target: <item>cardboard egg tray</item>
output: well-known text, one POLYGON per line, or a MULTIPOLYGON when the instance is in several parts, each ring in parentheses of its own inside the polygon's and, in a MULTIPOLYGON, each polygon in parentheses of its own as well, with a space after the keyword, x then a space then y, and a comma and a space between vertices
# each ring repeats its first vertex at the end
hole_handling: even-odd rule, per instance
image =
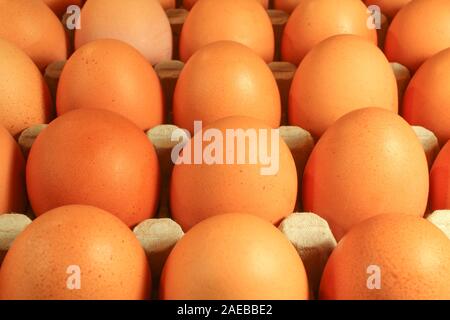
MULTIPOLYGON (((151 129, 146 134, 155 147, 159 159, 161 174, 161 189, 159 210, 154 218, 142 222, 133 229, 148 257, 153 277, 154 288, 157 288, 162 268, 171 250, 184 233, 180 226, 170 218, 169 197, 169 183, 172 170, 171 150, 178 143, 171 141, 171 134, 177 127, 170 124, 164 124, 151 129)), ((294 212, 283 220, 278 227, 295 247, 306 268, 312 297, 317 296, 322 271, 330 254, 336 245, 336 241, 326 221, 315 214, 302 212, 302 206, 299 198, 294 212)), ((290 87, 296 68, 293 64, 278 61, 269 64, 279 87, 282 105, 282 125, 280 129, 280 135, 291 150, 296 165, 300 184, 304 168, 315 143, 310 133, 299 127, 287 125, 287 106, 290 87)), ((0 263, 14 240, 34 218, 34 213, 30 212, 0 215, 0 263)), ((160 63, 154 67, 160 79, 166 102, 166 123, 171 123, 172 98, 178 77, 184 65, 181 61, 173 60, 160 63)), ((437 139, 432 132, 421 127, 412 127, 423 145, 430 167, 439 150, 437 139)), ((26 157, 34 141, 46 125, 42 124, 33 126, 23 131, 18 140, 20 146, 26 157)), ((60 74, 66 62, 58 61, 48 66, 44 75, 54 100, 60 74)), ((173 48, 178 48, 178 40, 187 11, 183 9, 171 9, 167 11, 173 30, 175 44, 173 48)), ((280 10, 268 10, 273 24, 276 38, 278 58, 280 40, 288 15, 280 10)), ((426 217, 450 237, 450 213, 445 211, 437 211, 426 217)), ((392 67, 396 76, 400 100, 410 78, 408 69, 393 62, 392 67)))

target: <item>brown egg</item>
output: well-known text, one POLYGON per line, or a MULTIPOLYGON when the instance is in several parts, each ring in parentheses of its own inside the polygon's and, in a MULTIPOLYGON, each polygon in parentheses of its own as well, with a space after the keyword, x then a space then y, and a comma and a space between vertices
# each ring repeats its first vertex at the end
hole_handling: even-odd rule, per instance
POLYGON ((71 205, 51 210, 31 223, 16 239, 5 257, 0 273, 0 299, 5 300, 88 300, 145 299, 149 298, 151 283, 150 271, 145 253, 137 239, 128 227, 110 213, 91 206, 71 205))
POLYGON ((0 125, 0 164, 0 214, 6 213, 17 212, 21 213, 25 212, 26 206, 25 173, 25 161, 20 149, 16 142, 7 130, 0 125))
POLYGON ((389 111, 377 108, 367 108, 351 112, 341 118, 325 132, 313 150, 306 166, 303 178, 303 203, 305 211, 315 213, 327 220, 336 238, 340 239, 352 226, 365 219, 381 213, 395 213, 401 215, 423 216, 426 209, 429 183, 427 162, 423 148, 411 127, 399 116, 389 111))
MULTIPOLYGON (((198 2, 198 0, 183 0, 183 7, 189 10, 193 7, 194 4, 198 2)), ((266 9, 268 8, 269 0, 256 0, 259 1, 266 9)), ((255 0, 250 0, 253 1, 255 0)))
POLYGON ((77 5, 75 6, 81 7, 85 1, 86 0, 43 0, 58 17, 62 17, 66 12, 68 7, 72 5, 77 5))
POLYGON ((364 2, 367 6, 376 5, 381 8, 381 12, 389 18, 392 19, 397 13, 401 8, 411 1, 412 0, 364 0, 364 2))
POLYGON ((175 165, 171 178, 170 203, 172 216, 181 225, 184 230, 188 230, 197 223, 211 216, 224 213, 237 212, 245 212, 259 216, 273 223, 277 223, 292 212, 295 206, 297 194, 297 176, 295 164, 289 149, 279 135, 278 130, 273 129, 259 120, 247 117, 235 116, 222 119, 214 122, 197 133, 188 143, 182 154, 182 162, 175 165))
POLYGON ((272 62, 274 54, 274 34, 272 25, 269 17, 266 11, 257 1, 241 0, 227 1, 205 0, 201 0, 191 10, 183 26, 180 39, 180 57, 182 61, 187 61, 198 49, 210 43, 222 40, 232 40, 243 44, 252 49, 267 62, 272 62))
POLYGON ((438 138, 441 145, 444 145, 450 138, 450 119, 449 115, 450 109, 450 47, 435 55, 426 61, 415 73, 406 90, 403 102, 403 116, 411 125, 419 125, 431 130, 438 138))
POLYGON ((98 207, 116 215, 129 226, 133 226, 142 221, 153 216, 158 205, 159 174, 158 161, 155 150, 146 136, 138 127, 118 114, 105 110, 84 108, 72 111, 56 119, 38 136, 31 149, 27 165, 27 184, 30 201, 34 211, 38 216, 53 208, 70 204, 84 204, 98 207))
POLYGON ((153 65, 165 60, 170 60, 172 56, 172 36, 171 27, 167 15, 157 0, 136 0, 132 1, 114 0, 96 0, 94 1, 88 1, 83 7, 81 14, 82 28, 75 31, 75 48, 77 49, 90 41, 107 38, 121 40, 133 46, 141 52, 146 58, 153 65))
POLYGON ((444 233, 427 220, 419 217, 390 214, 373 217, 359 224, 350 230, 346 236, 340 241, 327 262, 321 282, 320 291, 320 299, 371 300, 379 299, 388 300, 421 300, 450 299, 450 241, 444 233))
POLYGON ((296 8, 290 17, 287 23, 283 35, 281 52, 283 61, 287 61, 298 65, 305 56, 315 45, 331 36, 339 34, 352 34, 360 36, 377 45, 377 36, 376 29, 368 29, 367 24, 370 16, 365 5, 359 0, 300 0, 296 8))
POLYGON ((64 28, 61 22, 45 4, 40 0, 0 0, 0 38, 7 40, 15 44, 25 52, 35 63, 41 71, 45 69, 47 65, 55 61, 64 60, 67 58, 68 50, 68 45, 64 28))
POLYGON ((225 214, 210 218, 198 224, 185 235, 176 245, 165 264, 161 279, 160 298, 171 300, 245 300, 308 299, 308 286, 306 273, 302 261, 293 246, 279 230, 269 223, 252 215, 242 214, 225 214))
POLYGON ((424 61, 440 51, 450 47, 450 2, 447 0, 414 0, 402 8, 395 17, 390 26, 387 33, 385 43, 385 52, 389 61, 401 63, 412 71, 416 71, 424 61))
POLYGON ((256 118, 275 128, 280 125, 281 109, 280 94, 273 74, 263 59, 246 46, 230 41, 219 41, 204 47, 195 53, 188 61, 183 69, 177 82, 174 95, 173 108, 174 123, 193 132, 194 120, 203 120, 203 125, 207 125, 216 120, 229 116, 238 115, 256 118))
POLYGON ((94 108, 107 109, 118 113, 132 121, 142 129, 147 130, 163 122, 164 114, 163 98, 162 91, 158 76, 149 62, 137 50, 123 42, 116 40, 96 40, 81 47, 75 52, 65 65, 61 75, 57 92, 57 113, 60 115, 77 108, 94 108))
POLYGON ((338 35, 329 38, 316 46, 304 59, 297 70, 292 83, 289 98, 289 122, 310 131, 316 138, 321 136, 339 117, 353 110, 368 107, 378 107, 397 112, 398 108, 397 86, 395 77, 391 67, 380 49, 370 42, 360 37, 353 35, 338 35))
POLYGON ((430 176, 430 207, 431 211, 439 210, 444 209, 450 209, 450 178, 449 174, 450 170, 450 143, 447 142, 441 150, 435 160, 431 169, 430 176))
POLYGON ((48 88, 43 78, 38 69, 31 59, 22 51, 14 45, 4 40, 0 39, 0 125, 5 127, 13 136, 17 136, 22 131, 32 125, 46 123, 50 121, 53 115, 53 111, 52 104, 48 88))

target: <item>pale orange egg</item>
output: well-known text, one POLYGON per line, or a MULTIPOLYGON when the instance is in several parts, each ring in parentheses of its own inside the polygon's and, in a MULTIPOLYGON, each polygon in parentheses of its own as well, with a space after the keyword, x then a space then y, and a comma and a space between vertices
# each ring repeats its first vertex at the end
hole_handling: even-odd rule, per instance
POLYGON ((285 27, 282 39, 282 43, 281 52, 283 61, 287 61, 298 65, 309 51, 320 42, 331 36, 339 34, 352 34, 360 36, 377 45, 377 36, 376 29, 372 29, 368 28, 369 14, 366 6, 359 0, 300 0, 296 8, 290 17, 285 27))
POLYGON ((176 85, 173 103, 174 124, 193 132, 194 121, 203 120, 203 125, 207 125, 216 120, 233 115, 247 116, 259 119, 275 128, 280 125, 281 111, 281 103, 278 87, 272 72, 263 59, 246 46, 230 41, 219 41, 206 46, 199 50, 190 58, 181 72, 176 85))
POLYGON ((164 116, 163 96, 159 79, 151 64, 134 48, 121 41, 104 39, 90 42, 77 50, 71 57, 65 65, 60 78, 57 93, 57 114, 61 115, 69 111, 80 108, 96 108, 105 109, 116 112, 131 120, 143 130, 147 130, 163 122, 164 116))
POLYGON ((63 205, 76 204, 92 205, 108 211, 117 216, 129 226, 133 226, 144 220, 152 217, 156 212, 159 196, 159 166, 157 156, 153 146, 143 131, 127 119, 110 111, 98 109, 82 108, 67 113, 57 118, 38 136, 31 149, 27 164, 26 178, 29 198, 34 212, 39 216, 49 210, 63 205))
POLYGON ((61 17, 66 13, 69 6, 75 5, 81 8, 85 1, 86 0, 43 0, 58 17, 61 17))
POLYGON ((450 241, 442 231, 424 218, 394 214, 382 214, 364 221, 350 230, 338 244, 327 262, 322 278, 320 288, 320 299, 345 300, 423 300, 450 299, 450 241))
POLYGON ((446 0, 414 0, 402 8, 395 17, 390 25, 386 36, 385 45, 385 51, 386 55, 390 61, 399 63, 405 66, 411 71, 417 70, 422 63, 433 55, 446 48, 450 47, 450 1, 446 0))
POLYGON ((121 40, 133 46, 141 52, 146 58, 153 65, 165 60, 170 60, 172 56, 172 33, 170 24, 167 16, 160 3, 156 0, 135 0, 131 1, 115 0, 96 0, 94 1, 88 1, 83 7, 81 13, 81 18, 82 28, 75 31, 75 48, 77 49, 90 41, 107 38, 121 40))
POLYGON ((170 205, 172 216, 186 231, 202 220, 214 215, 233 212, 244 212, 256 215, 274 224, 278 223, 285 217, 293 212, 297 196, 297 174, 295 164, 289 148, 279 136, 278 131, 258 120, 251 118, 239 116, 234 116, 215 121, 200 131, 187 143, 187 147, 183 150, 180 162, 176 164, 172 172, 170 194, 170 205))
POLYGON ((168 300, 267 300, 291 300, 308 299, 308 285, 306 273, 302 262, 294 247, 278 229, 269 223, 252 215, 231 213, 213 217, 203 221, 190 230, 176 245, 170 254, 164 267, 161 279, 160 298, 168 300))
MULTIPOLYGON (((189 10, 194 6, 194 4, 198 2, 200 0, 183 0, 183 7, 189 10)), ((267 9, 269 4, 269 0, 256 0, 258 1, 267 9)), ((249 0, 252 1, 256 1, 254 0, 249 0)))
POLYGON ((35 219, 15 240, 3 262, 0 273, 0 299, 5 300, 120 300, 133 300, 148 299, 151 291, 151 281, 150 272, 145 253, 136 237, 129 228, 118 219, 109 213, 94 207, 77 205, 58 207, 35 219))
POLYGON ((392 19, 397 13, 401 8, 411 1, 412 0, 364 0, 364 2, 367 6, 376 5, 381 9, 381 12, 389 18, 392 19))
POLYGON ((398 108, 398 99, 396 79, 390 65, 380 49, 370 41, 354 35, 338 35, 329 38, 316 46, 303 60, 296 72, 290 90, 288 115, 290 124, 299 126, 309 131, 317 138, 340 117, 353 110, 368 107, 378 107, 397 112, 398 108))
POLYGON ((33 62, 24 52, 14 45, 4 40, 0 39, 0 125, 3 126, 15 137, 20 134, 23 130, 35 124, 48 123, 54 115, 50 94, 47 86, 39 70, 33 62))
POLYGON ((25 171, 25 160, 18 145, 8 131, 0 125, 0 164, 0 214, 16 212, 17 213, 21 213, 25 212, 26 206, 25 171))
POLYGON ((450 110, 450 48, 440 52, 427 60, 415 73, 406 90, 403 101, 403 116, 410 124, 422 126, 432 131, 438 138, 441 145, 444 145, 450 138, 450 118, 449 114, 450 110))
POLYGON ((205 0, 201 0, 191 10, 183 26, 180 38, 180 57, 182 61, 186 61, 200 48, 210 43, 222 40, 229 40, 241 43, 252 49, 267 62, 272 62, 274 54, 274 33, 271 21, 266 11, 257 1, 241 0, 227 1, 205 0))
POLYGON ((450 170, 450 143, 447 142, 441 150, 435 160, 431 169, 430 176, 430 207, 431 211, 439 210, 444 209, 450 209, 450 178, 449 174, 450 170))
POLYGON ((327 220, 336 238, 340 239, 355 224, 372 216, 383 213, 395 213, 401 215, 423 216, 427 205, 429 182, 426 156, 417 136, 407 122, 393 112, 377 108, 366 108, 351 112, 341 118, 325 132, 313 150, 306 166, 303 178, 303 204, 305 211, 316 213, 327 220))
POLYGON ((40 0, 0 0, 0 37, 15 44, 25 52, 35 63, 41 71, 45 69, 47 65, 55 61, 64 60, 67 58, 68 50, 68 45, 65 31, 63 25, 53 12, 40 0))

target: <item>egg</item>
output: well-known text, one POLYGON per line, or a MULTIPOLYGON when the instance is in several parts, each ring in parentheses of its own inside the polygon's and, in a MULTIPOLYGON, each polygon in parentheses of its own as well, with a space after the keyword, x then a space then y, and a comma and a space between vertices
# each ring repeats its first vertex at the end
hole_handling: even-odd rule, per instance
POLYGON ((443 209, 450 209, 450 183, 448 174, 450 166, 450 144, 447 142, 444 146, 439 153, 432 166, 430 174, 430 207, 431 211, 443 209))
POLYGON ((259 216, 272 223, 278 223, 285 217, 293 212, 295 206, 297 194, 297 174, 295 164, 289 149, 279 135, 278 130, 273 129, 259 120, 240 116, 233 116, 216 121, 198 131, 183 150, 181 161, 177 161, 172 173, 170 193, 170 205, 172 217, 180 224, 183 230, 187 230, 202 220, 217 214, 236 212, 244 212, 259 216))
POLYGON ((406 90, 403 102, 403 116, 410 124, 422 126, 432 131, 437 137, 442 146, 450 139, 450 118, 449 114, 450 110, 450 48, 440 52, 427 60, 415 73, 406 90))
POLYGON ((229 40, 238 42, 247 46, 253 50, 267 62, 272 62, 274 55, 274 33, 271 21, 266 11, 257 1, 253 0, 215 1, 217 0, 200 0, 192 9, 187 17, 182 29, 180 40, 180 57, 182 61, 186 61, 200 48, 210 43, 222 40, 229 40))
POLYGON ((14 45, 4 40, 0 39, 0 125, 3 126, 15 137, 28 127, 37 124, 48 123, 52 118, 54 113, 50 95, 48 88, 39 70, 33 62, 24 52, 14 45))
POLYGON ((49 8, 40 0, 16 0, 12 1, 6 0, 0 0, 0 38, 12 42, 24 51, 31 58, 41 71, 52 62, 66 59, 68 54, 68 45, 64 28, 61 22, 49 8))
POLYGON ((290 124, 299 126, 311 132, 314 137, 318 138, 340 117, 353 110, 368 107, 380 107, 394 112, 398 112, 398 99, 396 79, 391 67, 380 49, 370 42, 358 36, 352 35, 338 35, 329 38, 317 45, 304 59, 295 73, 291 87, 289 97, 288 115, 290 124))
POLYGON ((416 71, 423 62, 435 54, 444 49, 450 47, 450 2, 447 0, 414 0, 409 3, 400 10, 390 25, 386 35, 385 46, 385 51, 386 55, 390 61, 400 63, 405 66, 411 71, 416 71))
POLYGON ((450 299, 450 241, 441 230, 425 219, 418 217, 393 214, 387 214, 373 217, 359 224, 350 230, 346 236, 340 241, 327 262, 321 281, 320 294, 320 299, 357 300, 421 300, 450 299))
POLYGON ((309 51, 317 44, 328 37, 339 34, 352 34, 360 36, 377 45, 377 36, 376 29, 368 29, 367 24, 370 16, 366 6, 359 0, 299 0, 296 8, 290 17, 283 32, 281 48, 282 60, 298 65, 309 51))
POLYGON ((161 279, 160 298, 170 300, 276 300, 280 299, 293 300, 308 298, 308 287, 306 273, 302 262, 293 246, 277 228, 262 219, 246 214, 232 213, 212 217, 203 221, 190 230, 176 245, 170 254, 164 267, 161 279))
POLYGON ((274 0, 274 8, 278 10, 282 10, 290 14, 292 13, 298 4, 299 4, 300 0, 274 0))
POLYGON ((81 18, 82 28, 75 31, 75 48, 78 49, 83 45, 91 41, 105 38, 112 39, 121 40, 133 46, 143 54, 149 62, 153 65, 165 60, 170 60, 172 56, 172 36, 171 27, 167 16, 160 3, 156 0, 135 0, 131 1, 115 0, 96 0, 88 1, 83 7, 81 13, 81 18))
POLYGON ((162 123, 164 116, 163 95, 158 76, 149 62, 135 49, 129 45, 119 40, 104 39, 90 42, 80 48, 73 54, 64 67, 59 82, 57 93, 57 111, 59 115, 78 108, 94 108, 107 109, 118 113, 132 121, 142 129, 147 130, 162 123))
POLYGON ((68 7, 74 5, 75 5, 81 8, 85 0, 43 0, 46 5, 59 17, 62 17, 66 12, 68 7))
MULTIPOLYGON (((183 7, 189 10, 193 7, 194 4, 198 2, 198 0, 183 0, 183 7)), ((269 0, 256 0, 258 1, 267 9, 269 4, 269 0)), ((249 1, 253 1, 255 0, 251 0, 249 1)))
POLYGON ((399 116, 389 111, 378 108, 366 108, 351 112, 341 118, 325 132, 313 150, 306 166, 303 178, 303 203, 305 211, 317 213, 328 222, 335 237, 339 240, 352 226, 372 216, 384 213, 395 213, 402 216, 407 215, 423 216, 427 205, 429 184, 427 160, 419 140, 410 126, 399 116))
POLYGON ((160 3, 164 9, 171 9, 175 8, 176 5, 176 1, 174 0, 159 0, 160 3))
POLYGON ((246 46, 232 41, 220 41, 205 46, 194 54, 187 62, 178 79, 174 93, 173 108, 174 123, 193 132, 194 120, 202 120, 204 126, 221 118, 236 115, 258 118, 274 128, 280 126, 281 110, 280 92, 272 72, 263 59, 246 46))
POLYGON ((389 18, 392 19, 397 13, 401 8, 411 1, 412 0, 364 0, 364 3, 368 6, 374 5, 378 6, 381 10, 381 12, 389 18))
POLYGON ((137 239, 129 228, 118 219, 106 211, 91 206, 71 205, 53 209, 35 220, 17 237, 3 262, 0 273, 0 299, 7 300, 129 300, 149 298, 151 283, 150 271, 145 253, 137 239))
POLYGON ((154 215, 158 204, 159 180, 159 168, 156 153, 151 143, 140 129, 122 116, 106 110, 84 108, 72 111, 57 118, 38 136, 31 149, 27 164, 26 178, 29 198, 34 212, 39 216, 51 209, 68 204, 82 204, 96 206, 117 216, 130 227, 154 215))
POLYGON ((15 212, 25 212, 26 206, 25 173, 25 160, 18 145, 8 131, 0 125, 0 151, 1 149, 0 160, 1 165, 0 168, 0 214, 15 212))

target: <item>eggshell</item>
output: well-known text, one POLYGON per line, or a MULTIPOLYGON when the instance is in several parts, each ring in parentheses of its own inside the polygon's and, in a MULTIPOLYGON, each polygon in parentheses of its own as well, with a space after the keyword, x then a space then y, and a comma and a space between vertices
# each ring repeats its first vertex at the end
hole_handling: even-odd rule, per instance
POLYGON ((194 120, 202 120, 205 126, 216 120, 229 116, 237 115, 253 117, 261 120, 275 128, 280 125, 281 111, 281 104, 279 91, 273 74, 263 59, 246 46, 230 41, 220 41, 206 46, 199 50, 190 58, 181 72, 175 89, 173 105, 174 124, 193 132, 194 120))
POLYGON ((308 299, 308 287, 306 273, 302 262, 295 249, 283 234, 272 225, 262 219, 246 214, 226 214, 210 218, 200 223, 188 232, 176 245, 172 251, 164 267, 161 281, 160 298, 172 300, 189 299, 227 300, 308 299))
POLYGON ((137 50, 123 42, 116 40, 105 39, 91 42, 78 49, 72 56, 65 65, 60 78, 57 93, 57 113, 60 115, 77 108, 94 108, 107 109, 118 113, 132 121, 142 129, 147 130, 163 122, 164 115, 163 96, 159 79, 150 63, 137 50))
POLYGON ((364 0, 364 2, 367 6, 376 5, 380 8, 382 13, 391 19, 396 15, 401 8, 411 1, 412 0, 364 0))
POLYGON ((33 61, 22 51, 14 45, 4 40, 0 39, 0 125, 4 126, 13 136, 17 136, 22 131, 28 127, 35 124, 46 123, 51 120, 53 113, 50 94, 42 76, 33 61))
POLYGON ((33 210, 38 216, 53 208, 70 204, 84 204, 98 207, 116 215, 130 227, 154 215, 157 207, 159 183, 159 168, 156 153, 151 143, 139 128, 121 116, 106 110, 94 109, 77 109, 58 118, 39 134, 30 151, 27 166, 27 181, 28 193, 33 210))
POLYGON ((0 299, 37 300, 52 299, 60 300, 129 299, 145 299, 149 297, 151 282, 150 271, 145 254, 137 239, 128 227, 108 212, 90 206, 70 205, 51 210, 31 223, 16 239, 6 256, 0 272, 0 299), (78 276, 80 287, 76 287, 78 276))
POLYGON ((81 7, 85 1, 86 0, 43 0, 49 7, 58 17, 62 17, 66 12, 68 7, 72 5, 75 5, 81 8, 81 7))
POLYGON ((266 11, 257 1, 239 0, 229 1, 201 0, 191 10, 183 26, 180 38, 180 57, 182 61, 186 61, 200 48, 210 43, 222 40, 232 40, 243 44, 252 49, 267 62, 272 62, 274 55, 274 34, 272 25, 269 17, 266 11))
POLYGON ((450 47, 450 2, 447 0, 414 0, 402 8, 395 17, 390 26, 387 33, 385 45, 385 51, 386 55, 390 61, 401 63, 413 71, 417 70, 424 61, 440 51, 450 47))
POLYGON ((290 14, 291 13, 292 13, 298 4, 299 4, 300 0, 274 0, 274 8, 278 10, 282 10, 290 14))
MULTIPOLYGON (((189 10, 193 7, 194 4, 198 2, 198 0, 183 0, 183 7, 189 10)), ((269 0, 256 0, 258 1, 267 9, 269 4, 269 0)), ((252 0, 250 1, 255 1, 253 0, 252 0)))
POLYGON ((25 212, 26 206, 25 173, 25 161, 23 156, 17 143, 6 129, 0 126, 0 164, 0 214, 15 212, 25 212))
POLYGON ((52 62, 66 59, 68 52, 68 45, 65 32, 62 24, 50 9, 40 0, 16 0, 12 1, 6 0, 0 0, 0 38, 11 42, 15 44, 25 52, 35 63, 41 71, 52 62))
POLYGON ((407 215, 423 216, 426 208, 429 184, 427 159, 419 140, 409 125, 399 116, 391 112, 377 108, 367 108, 351 112, 341 118, 325 132, 314 149, 307 163, 303 178, 303 203, 305 211, 317 213, 327 221, 338 241, 352 226, 369 217, 384 213, 395 213, 402 216, 407 215))
POLYGON ((311 132, 316 138, 321 136, 329 126, 333 124, 339 117, 353 110, 368 107, 378 107, 397 112, 398 108, 398 98, 396 80, 391 67, 380 49, 370 42, 360 37, 353 35, 338 35, 329 38, 316 46, 303 60, 296 72, 290 90, 288 115, 290 124, 297 125, 311 132))
POLYGON ((352 34, 360 36, 377 44, 377 36, 376 29, 368 29, 367 23, 370 16, 366 6, 359 0, 300 0, 296 8, 290 17, 285 27, 282 39, 282 43, 281 52, 283 61, 287 61, 298 65, 305 56, 315 45, 331 36, 339 34, 352 34))
POLYGON ((410 124, 423 126, 433 131, 438 138, 441 145, 444 145, 450 138, 450 47, 435 55, 426 61, 415 73, 406 90, 403 102, 403 116, 410 124))
POLYGON ((170 60, 172 56, 172 36, 170 24, 167 16, 157 0, 134 0, 130 1, 116 0, 96 0, 94 1, 88 1, 83 7, 81 13, 82 28, 75 31, 75 48, 77 49, 90 41, 107 38, 121 40, 133 46, 141 52, 146 58, 153 65, 165 60, 170 60))
POLYGON ((449 300, 450 294, 450 241, 440 230, 427 220, 419 217, 390 214, 371 218, 357 225, 340 241, 327 262, 321 282, 320 299, 353 299, 417 300, 424 299, 429 300, 442 299, 449 300), (379 278, 379 287, 375 286, 379 278))
POLYGON ((439 210, 444 209, 450 209, 450 183, 449 179, 450 158, 450 144, 447 142, 441 150, 435 160, 430 173, 430 207, 431 211, 439 210))
POLYGON ((159 1, 161 5, 164 9, 171 9, 175 8, 176 4, 176 1, 174 0, 159 0, 159 1))
MULTIPOLYGON (((281 138, 272 141, 272 129, 257 119, 238 116, 234 116, 219 120, 203 128, 203 132, 197 133, 201 140, 202 133, 209 129, 215 129, 223 134, 223 146, 218 148, 225 156, 233 147, 229 144, 234 142, 234 159, 231 155, 227 156, 233 161, 226 161, 222 164, 202 162, 201 164, 195 164, 194 159, 190 159, 191 164, 176 164, 172 173, 170 195, 170 204, 172 216, 182 227, 186 231, 202 220, 214 215, 233 212, 245 212, 259 216, 273 223, 277 223, 292 212, 295 206, 297 194, 297 175, 294 160, 287 146, 281 138), (259 140, 257 149, 251 150, 248 138, 245 144, 245 163, 238 164, 238 159, 243 156, 244 151, 239 148, 237 138, 226 138, 226 129, 256 129, 255 136, 259 140), (254 164, 250 163, 249 152, 261 152, 265 147, 272 159, 274 166, 278 163, 278 171, 263 175, 262 168, 269 168, 268 164, 264 164, 258 155, 254 164), (279 142, 279 150, 272 153, 271 149, 274 142, 279 142), (266 136, 259 129, 266 130, 266 136)), ((200 148, 201 153, 206 154, 211 143, 198 143, 195 135, 188 143, 191 147, 191 156, 195 155, 195 148, 200 148)))

